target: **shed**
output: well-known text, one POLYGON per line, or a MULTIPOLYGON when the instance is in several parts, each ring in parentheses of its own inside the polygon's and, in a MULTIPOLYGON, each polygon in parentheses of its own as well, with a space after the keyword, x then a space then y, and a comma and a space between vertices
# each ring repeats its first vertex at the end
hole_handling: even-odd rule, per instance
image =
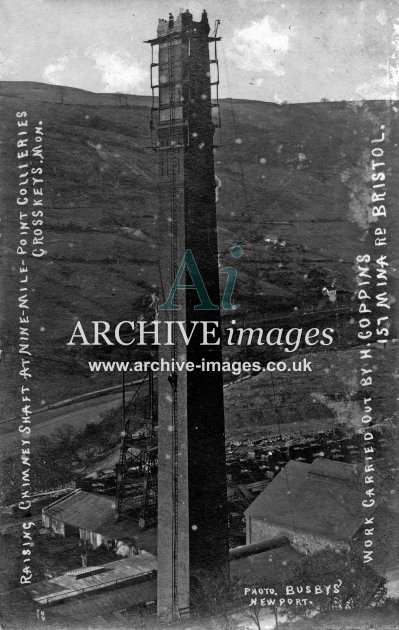
POLYGON ((85 492, 79 489, 45 507, 42 511, 42 518, 43 526, 51 529, 62 536, 75 535, 91 544, 94 549, 103 544, 109 546, 116 547, 119 540, 134 539, 137 547, 142 548, 151 553, 156 553, 156 529, 151 529, 140 532, 137 521, 126 518, 120 521, 116 520, 115 504, 114 499, 103 495, 85 492))

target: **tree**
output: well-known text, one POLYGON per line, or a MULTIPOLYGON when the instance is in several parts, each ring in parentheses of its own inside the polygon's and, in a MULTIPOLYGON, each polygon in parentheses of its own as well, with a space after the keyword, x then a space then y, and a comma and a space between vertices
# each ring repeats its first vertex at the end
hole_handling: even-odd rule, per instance
POLYGON ((1 464, 0 487, 0 493, 2 502, 5 504, 11 503, 20 500, 21 468, 21 460, 13 455, 7 457, 1 464))
POLYGON ((386 598, 385 579, 375 573, 368 565, 364 564, 361 556, 351 551, 343 550, 335 550, 330 548, 311 555, 305 556, 288 567, 285 589, 286 599, 290 597, 294 600, 300 597, 304 603, 300 606, 290 606, 285 604, 284 611, 291 619, 299 616, 308 617, 315 613, 324 613, 336 610, 358 610, 371 605, 375 606, 382 605, 386 598))
POLYGON ((234 617, 234 607, 236 591, 236 581, 230 578, 228 571, 219 570, 211 573, 207 571, 198 571, 194 579, 194 605, 197 609, 199 613, 207 618, 206 627, 209 628, 209 616, 214 621, 218 630, 235 630, 237 626, 237 621, 234 617))
POLYGON ((76 432, 71 425, 65 425, 60 427, 57 431, 53 433, 54 443, 53 448, 64 456, 68 460, 72 459, 72 460, 76 459, 76 454, 78 442, 76 432))
MULTIPOLYGON (((249 605, 247 601, 240 607, 240 612, 246 617, 253 621, 257 625, 258 630, 262 630, 260 622, 260 614, 262 610, 261 601, 260 603, 260 598, 257 598, 255 605, 249 605)), ((277 621, 277 616, 276 619, 277 621)))
POLYGON ((75 447, 72 443, 72 434, 69 427, 66 427, 51 436, 40 436, 32 441, 30 461, 31 463, 31 478, 32 488, 34 492, 51 489, 68 482, 72 479, 71 465, 76 459, 74 452, 75 447))

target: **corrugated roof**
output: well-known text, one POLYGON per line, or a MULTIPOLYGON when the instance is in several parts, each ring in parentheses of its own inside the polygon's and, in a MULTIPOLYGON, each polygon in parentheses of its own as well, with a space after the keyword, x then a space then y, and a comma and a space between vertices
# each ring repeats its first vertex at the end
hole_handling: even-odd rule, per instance
POLYGON ((78 596, 88 592, 95 591, 106 588, 110 588, 113 584, 128 582, 140 578, 157 570, 157 562, 155 557, 151 554, 144 552, 139 555, 119 560, 102 565, 104 572, 77 579, 70 571, 52 579, 32 584, 26 588, 30 593, 35 602, 42 604, 54 603, 59 600, 64 600, 78 596))
POLYGON ((51 518, 72 526, 100 534, 106 538, 113 540, 118 540, 122 538, 135 538, 141 547, 152 553, 156 553, 156 538, 155 529, 140 531, 137 522, 131 519, 126 519, 116 522, 115 499, 78 490, 44 508, 43 513, 51 518))
POLYGON ((311 464, 291 460, 245 511, 246 516, 281 526, 282 530, 307 532, 343 541, 349 541, 362 524, 364 515, 362 506, 363 490, 361 483, 357 481, 357 471, 353 465, 321 459, 317 459, 311 464))

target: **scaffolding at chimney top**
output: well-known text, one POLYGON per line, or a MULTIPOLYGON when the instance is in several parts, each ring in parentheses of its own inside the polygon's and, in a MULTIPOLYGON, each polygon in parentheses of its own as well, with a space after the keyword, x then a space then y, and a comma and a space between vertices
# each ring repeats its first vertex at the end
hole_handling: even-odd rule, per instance
MULTIPOLYGON (((153 70, 159 67, 159 63, 154 54, 156 47, 162 44, 168 44, 169 68, 173 65, 172 61, 175 40, 182 34, 172 32, 165 36, 145 42, 151 44, 151 54, 150 77, 152 97, 150 127, 151 133, 151 148, 155 151, 162 151, 174 148, 184 148, 189 146, 192 136, 189 123, 189 115, 190 101, 176 103, 173 79, 163 83, 161 87, 168 87, 171 98, 170 107, 162 106, 160 102, 160 89, 159 76, 154 80, 153 70), (176 125, 178 120, 184 120, 185 133, 183 135, 183 142, 180 144, 171 138, 171 144, 162 147, 158 139, 154 139, 154 133, 165 124, 172 128, 176 125), (180 114, 180 108, 185 107, 186 111, 184 116, 180 114), (165 115, 169 112, 169 116, 166 120, 165 115)), ((215 76, 210 80, 212 118, 214 130, 219 130, 218 139, 214 144, 213 148, 221 148, 221 119, 219 97, 219 89, 220 79, 219 62, 217 54, 217 42, 221 40, 217 35, 220 20, 216 20, 213 35, 207 38, 208 43, 213 43, 213 56, 209 58, 210 69, 215 68, 215 76)), ((189 63, 192 57, 191 50, 191 35, 187 32, 188 57, 189 63)), ((190 67, 189 65, 187 81, 190 82, 190 67)))

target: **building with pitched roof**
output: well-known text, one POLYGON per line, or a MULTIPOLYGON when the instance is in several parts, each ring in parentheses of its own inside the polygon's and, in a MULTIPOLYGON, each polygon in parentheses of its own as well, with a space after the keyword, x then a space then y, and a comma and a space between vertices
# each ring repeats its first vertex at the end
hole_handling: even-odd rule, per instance
POLYGON ((151 553, 156 553, 156 529, 140 531, 137 522, 131 519, 116 520, 115 501, 111 497, 85 492, 79 489, 45 507, 42 511, 42 522, 44 526, 63 536, 74 535, 91 545, 94 549, 103 544, 109 547, 117 548, 120 541, 125 542, 130 539, 135 543, 135 547, 144 549, 151 553))
POLYGON ((136 556, 122 559, 96 566, 84 567, 69 571, 51 579, 29 585, 26 589, 37 604, 42 606, 66 601, 90 593, 96 593, 101 590, 106 591, 116 586, 140 583, 155 580, 157 569, 157 562, 155 556, 146 552, 143 552, 136 556))
MULTIPOLYGON (((126 610, 134 610, 138 607, 154 606, 156 599, 156 584, 157 562, 155 556, 146 552, 142 552, 135 556, 126 558, 96 566, 84 567, 69 571, 51 579, 29 585, 24 588, 25 593, 32 599, 39 612, 44 613, 44 617, 48 622, 65 623, 65 627, 70 627, 70 623, 90 618, 98 628, 102 626, 97 623, 100 615, 117 615, 126 610)), ((113 617, 113 621, 118 620, 113 617)))
POLYGON ((362 480, 359 469, 353 465, 317 457, 312 464, 291 460, 287 464, 245 511, 246 521, 246 540, 248 544, 282 535, 287 536, 294 547, 300 552, 313 553, 326 547, 348 548, 353 538, 363 525, 364 513, 362 506, 363 493, 362 480))

